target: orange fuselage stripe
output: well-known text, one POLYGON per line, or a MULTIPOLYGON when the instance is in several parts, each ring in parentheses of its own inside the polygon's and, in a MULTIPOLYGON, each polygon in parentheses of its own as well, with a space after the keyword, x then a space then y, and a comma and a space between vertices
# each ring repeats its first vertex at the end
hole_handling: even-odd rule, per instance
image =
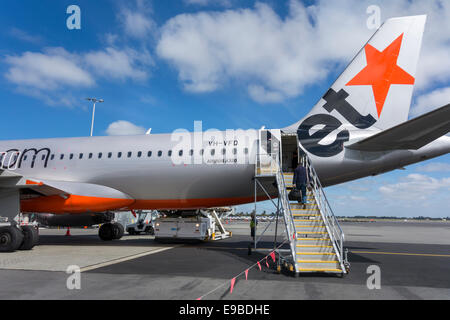
MULTIPOLYGON (((122 210, 126 211, 138 209, 147 210, 191 209, 238 205, 253 202, 255 197, 214 198, 198 199, 177 199, 155 200, 145 200, 123 199, 92 197, 73 195, 68 195, 66 199, 60 196, 48 196, 22 200, 21 203, 21 212, 46 213, 57 213, 55 214, 70 213, 103 212, 105 211, 122 210)), ((268 200, 267 197, 259 196, 256 201, 268 200)))
POLYGON ((133 199, 120 199, 82 196, 74 195, 68 195, 66 199, 60 196, 48 196, 22 200, 21 203, 21 211, 24 212, 49 213, 73 213, 96 212, 101 212, 110 210, 114 210, 131 205, 136 201, 133 199))

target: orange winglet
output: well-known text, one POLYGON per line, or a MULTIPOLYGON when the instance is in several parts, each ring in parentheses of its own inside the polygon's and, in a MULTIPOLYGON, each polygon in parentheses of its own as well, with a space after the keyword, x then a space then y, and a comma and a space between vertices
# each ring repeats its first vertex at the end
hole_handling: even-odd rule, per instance
POLYGON ((37 185, 41 186, 45 184, 42 182, 37 182, 30 180, 26 180, 26 185, 37 185))

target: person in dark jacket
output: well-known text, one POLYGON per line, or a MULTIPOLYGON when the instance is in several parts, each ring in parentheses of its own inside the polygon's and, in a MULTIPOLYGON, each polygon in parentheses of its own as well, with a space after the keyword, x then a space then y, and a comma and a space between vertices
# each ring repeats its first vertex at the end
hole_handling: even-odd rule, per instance
POLYGON ((294 171, 293 182, 297 189, 301 191, 302 195, 302 203, 305 204, 307 203, 306 194, 306 189, 308 182, 308 176, 306 168, 300 164, 299 163, 297 167, 294 171))
POLYGON ((298 156, 297 152, 294 152, 293 154, 291 166, 292 166, 292 170, 294 171, 297 167, 299 162, 298 160, 298 156))

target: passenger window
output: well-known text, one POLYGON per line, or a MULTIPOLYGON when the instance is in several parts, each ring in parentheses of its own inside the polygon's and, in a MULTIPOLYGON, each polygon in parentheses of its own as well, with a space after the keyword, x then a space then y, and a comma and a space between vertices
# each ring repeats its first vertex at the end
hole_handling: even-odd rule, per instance
POLYGON ((108 158, 111 158, 112 156, 112 152, 109 152, 108 154, 108 158))
MULTIPOLYGON (((51 156, 51 160, 54 160, 55 156, 53 153, 51 156)), ((16 157, 17 157, 17 156, 16 155, 16 157)))
POLYGON ((89 153, 89 159, 91 159, 93 155, 92 153, 89 153))
POLYGON ((158 151, 158 157, 161 157, 162 155, 162 151, 158 151))
POLYGON ((248 148, 245 148, 244 151, 245 154, 248 154, 249 150, 248 148))
POLYGON ((233 150, 233 154, 236 155, 237 153, 237 148, 234 148, 233 150))
POLYGON ((189 154, 191 155, 189 156, 193 156, 194 152, 194 151, 195 150, 191 149, 189 154))
POLYGON ((222 150, 222 154, 225 155, 226 154, 226 150, 224 147, 222 150))
POLYGON ((45 160, 45 155, 42 155, 42 158, 40 159, 45 160))
POLYGON ((79 159, 82 159, 83 157, 83 153, 80 153, 79 155, 79 159))
POLYGON ((99 153, 98 156, 99 159, 103 158, 102 157, 102 153, 99 153))
POLYGON ((122 152, 118 152, 117 157, 120 158, 121 158, 122 154, 122 152))
POLYGON ((211 156, 214 156, 215 154, 215 149, 211 149, 211 156))
MULTIPOLYGON (((60 156, 60 160, 63 160, 64 158, 64 154, 61 154, 60 156)), ((26 155, 25 158, 26 160, 26 155)))
POLYGON ((182 156, 183 154, 183 150, 180 150, 179 152, 179 156, 182 156))
POLYGON ((127 156, 129 159, 132 155, 132 152, 128 152, 127 156))
POLYGON ((74 155, 71 153, 69 157, 70 160, 72 160, 74 155))
POLYGON ((152 156, 152 151, 148 151, 147 156, 150 157, 152 156))
POLYGON ((200 155, 202 155, 202 157, 204 153, 204 149, 201 149, 200 151, 200 155))
POLYGON ((140 150, 137 154, 138 157, 140 158, 142 156, 142 152, 140 150))
POLYGON ((168 152, 168 156, 171 157, 172 155, 172 150, 169 150, 168 152))

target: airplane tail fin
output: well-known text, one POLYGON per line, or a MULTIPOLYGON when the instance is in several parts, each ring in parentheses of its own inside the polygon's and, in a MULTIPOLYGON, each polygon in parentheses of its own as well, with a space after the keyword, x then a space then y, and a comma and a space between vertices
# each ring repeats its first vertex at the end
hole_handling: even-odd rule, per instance
POLYGON ((393 18, 386 21, 376 32, 351 62, 331 87, 305 118, 282 130, 295 132, 306 122, 308 130, 319 124, 337 128, 343 125, 349 128, 367 129, 372 127, 384 130, 407 121, 414 87, 417 67, 426 19, 426 15, 393 18))

